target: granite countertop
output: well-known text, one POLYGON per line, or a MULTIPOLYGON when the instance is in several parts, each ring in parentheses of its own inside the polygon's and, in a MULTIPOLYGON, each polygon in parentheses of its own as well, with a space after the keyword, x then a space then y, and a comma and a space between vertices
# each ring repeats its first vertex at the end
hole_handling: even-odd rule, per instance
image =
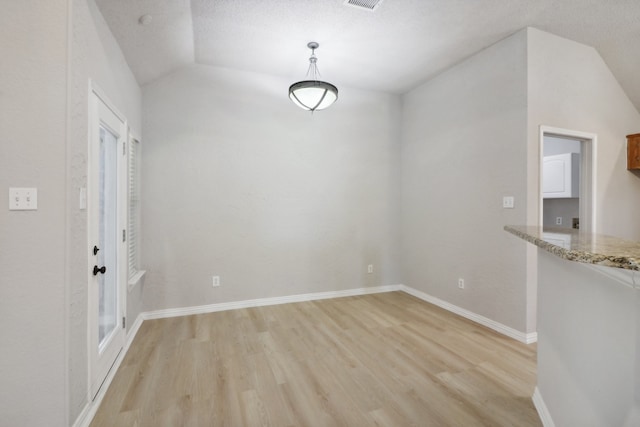
POLYGON ((629 241, 611 236, 590 233, 573 229, 545 228, 534 226, 515 226, 507 225, 503 229, 559 257, 567 260, 630 270, 640 271, 640 242, 629 241))

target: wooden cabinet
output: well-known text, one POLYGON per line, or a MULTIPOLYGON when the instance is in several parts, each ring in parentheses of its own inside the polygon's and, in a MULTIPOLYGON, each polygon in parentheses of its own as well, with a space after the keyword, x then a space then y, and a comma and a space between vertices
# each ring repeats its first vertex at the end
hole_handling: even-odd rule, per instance
POLYGON ((640 169, 640 133, 637 134, 627 135, 627 170, 636 170, 640 169))
POLYGON ((557 155, 545 156, 543 160, 543 198, 575 198, 579 197, 579 171, 580 155, 577 153, 566 153, 557 155))

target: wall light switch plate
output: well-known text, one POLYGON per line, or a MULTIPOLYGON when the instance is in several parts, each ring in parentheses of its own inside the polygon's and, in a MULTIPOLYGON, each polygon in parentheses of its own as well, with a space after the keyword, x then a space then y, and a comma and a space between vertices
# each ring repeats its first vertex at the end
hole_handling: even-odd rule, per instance
POLYGON ((37 210, 37 188, 17 188, 13 187, 9 189, 9 210, 37 210))
POLYGON ((503 199, 503 208, 512 209, 513 209, 515 204, 513 196, 504 196, 503 199))

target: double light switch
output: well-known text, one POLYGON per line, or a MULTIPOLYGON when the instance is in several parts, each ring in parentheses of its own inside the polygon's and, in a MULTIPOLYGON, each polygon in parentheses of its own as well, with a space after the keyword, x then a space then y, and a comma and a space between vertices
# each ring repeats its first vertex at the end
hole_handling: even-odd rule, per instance
POLYGON ((37 210, 37 188, 9 188, 9 210, 37 210))

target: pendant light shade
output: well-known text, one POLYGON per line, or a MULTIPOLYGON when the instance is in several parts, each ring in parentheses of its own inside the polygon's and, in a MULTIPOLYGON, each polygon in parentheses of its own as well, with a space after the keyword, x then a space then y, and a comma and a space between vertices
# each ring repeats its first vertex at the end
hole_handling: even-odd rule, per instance
POLYGON ((310 111, 321 110, 328 107, 336 101, 338 92, 337 88, 333 85, 326 82, 314 80, 308 80, 295 83, 289 87, 289 97, 295 104, 304 109, 310 111))
POLYGON ((309 60, 310 63, 307 75, 312 79, 302 81, 292 84, 289 88, 289 97, 298 106, 308 111, 313 111, 325 109, 335 102, 338 97, 338 89, 333 84, 317 80, 319 74, 316 63, 317 59, 315 55, 315 51, 320 45, 315 42, 310 42, 307 46, 312 50, 312 54, 309 60))

